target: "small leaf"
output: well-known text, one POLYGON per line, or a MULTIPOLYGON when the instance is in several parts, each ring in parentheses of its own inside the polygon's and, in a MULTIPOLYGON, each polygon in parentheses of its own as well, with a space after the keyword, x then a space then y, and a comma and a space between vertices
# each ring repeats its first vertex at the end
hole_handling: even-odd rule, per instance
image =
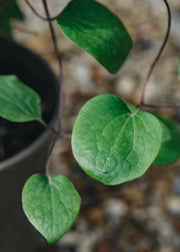
POLYGON ((151 114, 146 112, 140 112, 132 116, 131 112, 124 102, 118 97, 106 94, 98 96, 90 100, 84 105, 79 114, 73 128, 72 139, 72 147, 74 156, 82 169, 89 175, 103 183, 109 185, 114 185, 135 179, 140 176, 146 171, 157 155, 161 146, 162 136, 162 130, 158 119, 151 114))
POLYGON ((23 189, 22 195, 22 199, 23 209, 26 215, 30 221, 35 227, 47 240, 51 244, 57 242, 72 225, 74 222, 79 212, 81 200, 77 192, 71 182, 65 177, 60 175, 53 177, 49 179, 41 174, 35 174, 29 178, 25 185, 23 189))
POLYGON ((164 165, 170 164, 174 162, 180 158, 180 124, 177 122, 167 118, 160 116, 162 117, 158 117, 162 122, 168 129, 170 131, 171 137, 168 141, 164 142, 161 146, 160 151, 154 162, 155 164, 164 165))
POLYGON ((14 0, 7 0, 2 3, 0 3, 0 34, 3 35, 10 37, 11 37, 11 27, 10 22, 13 20, 23 20, 24 18, 24 17, 16 1, 14 0))
POLYGON ((132 46, 132 41, 126 29, 120 20, 111 12, 104 6, 97 2, 93 0, 72 0, 59 16, 57 19, 59 25, 61 29, 67 37, 80 47, 96 58, 107 70, 113 74, 117 72, 125 60, 132 46))
POLYGON ((10 121, 17 122, 25 122, 30 121, 41 118, 41 110, 39 106, 40 100, 40 98, 38 94, 30 88, 22 83, 16 76, 12 75, 1 75, 0 78, 0 116, 10 121))

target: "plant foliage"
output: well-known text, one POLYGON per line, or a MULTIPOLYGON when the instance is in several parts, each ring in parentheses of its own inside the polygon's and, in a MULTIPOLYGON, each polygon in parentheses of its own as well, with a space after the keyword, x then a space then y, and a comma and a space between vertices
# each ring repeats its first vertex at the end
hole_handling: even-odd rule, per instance
POLYGON ((107 185, 114 185, 135 179, 140 176, 146 171, 157 155, 161 146, 162 136, 162 129, 158 119, 151 114, 146 112, 140 112, 136 114, 132 114, 132 113, 121 99, 113 95, 106 94, 104 95, 100 95, 90 100, 84 105, 79 114, 73 128, 72 141, 72 147, 75 158, 84 171, 89 175, 107 185))
POLYGON ((23 209, 28 218, 31 222, 36 228, 47 240, 51 244, 57 242, 67 230, 71 227, 75 220, 79 212, 81 200, 77 192, 72 184, 66 177, 58 175, 54 177, 48 178, 40 174, 35 174, 29 178, 25 185, 23 189, 22 196, 23 209))
POLYGON ((116 73, 126 58, 132 46, 132 41, 126 29, 120 20, 111 12, 104 6, 97 2, 93 0, 72 0, 64 10, 59 16, 57 20, 59 25, 61 29, 67 37, 80 47, 89 53, 93 56, 111 73, 116 73))
MULTIPOLYGON (((141 176, 149 167, 153 162, 157 164, 168 164, 173 162, 180 158, 180 128, 179 123, 159 116, 155 116, 150 113, 144 112, 125 102, 115 95, 107 94, 94 97, 83 106, 78 115, 73 128, 72 139, 72 148, 74 156, 82 169, 93 178, 107 185, 115 185, 130 181, 141 176)), ((93 56, 111 73, 115 74, 124 62, 132 47, 132 40, 121 20, 103 5, 94 0, 72 0, 65 8, 57 18, 57 23, 64 34, 77 45, 93 56)), ((62 236, 73 224, 79 212, 81 200, 79 195, 70 181, 65 177, 60 175, 53 177, 46 177, 40 174, 35 174, 28 179, 23 189, 22 196, 23 209, 29 220, 46 239, 51 244, 57 242, 62 236)), ((2 75, 0 78, 0 115, 8 120, 16 122, 24 122, 34 120, 38 120, 42 122, 41 117, 40 98, 38 94, 24 84, 15 75, 2 75)), ((15 0, 6 0, 0 7, 0 34, 11 36, 10 22, 14 19, 23 19, 23 16, 15 0)), ((178 68, 178 75, 180 79, 180 62, 178 68)))
POLYGON ((170 164, 174 162, 180 158, 180 126, 179 122, 174 121, 170 119, 158 116, 159 120, 166 126, 170 133, 170 137, 168 138, 162 143, 160 151, 154 162, 155 164, 164 165, 170 164))
POLYGON ((1 75, 0 78, 0 116, 10 121, 19 122, 25 122, 34 120, 42 118, 41 117, 41 110, 39 105, 41 100, 38 94, 33 90, 27 86, 22 83, 15 75, 1 75))

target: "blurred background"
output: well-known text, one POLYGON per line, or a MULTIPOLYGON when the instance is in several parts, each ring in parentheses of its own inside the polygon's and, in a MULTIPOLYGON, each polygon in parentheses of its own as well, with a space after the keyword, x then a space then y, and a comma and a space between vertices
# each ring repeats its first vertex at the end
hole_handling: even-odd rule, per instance
MULTIPOLYGON (((72 155, 70 139, 61 138, 57 142, 51 160, 52 174, 62 174, 66 176, 72 181, 82 198, 82 204, 80 213, 74 225, 55 246, 49 246, 39 235, 37 251, 88 252, 180 252, 180 161, 167 167, 153 166, 140 178, 128 183, 112 187, 103 185, 87 176, 77 164, 72 155)), ((115 75, 110 74, 88 54, 80 49, 68 40, 60 31, 54 21, 59 50, 63 63, 63 115, 62 126, 64 134, 71 134, 73 124, 80 109, 87 100, 99 94, 106 93, 116 94, 135 105, 139 102, 144 80, 151 64, 157 53, 164 38, 167 27, 167 13, 163 1, 159 0, 99 0, 120 17, 128 30, 134 42, 133 49, 120 71, 115 75)), ((170 37, 166 48, 153 73, 149 82, 145 98, 147 103, 156 104, 180 104, 180 82, 177 77, 177 69, 180 53, 180 0, 169 0, 172 13, 172 25, 170 37)), ((18 0, 19 4, 25 14, 25 20, 21 22, 13 22, 13 37, 16 41, 42 56, 50 65, 56 74, 58 74, 58 66, 47 22, 39 19, 22 0, 18 0), (23 29, 34 33, 21 32, 23 29)), ((48 2, 51 16, 56 15, 70 1, 64 0, 52 0, 48 2)), ((180 118, 180 110, 164 109, 159 112, 180 118)), ((40 14, 44 15, 41 1, 31 0, 32 5, 40 14)))

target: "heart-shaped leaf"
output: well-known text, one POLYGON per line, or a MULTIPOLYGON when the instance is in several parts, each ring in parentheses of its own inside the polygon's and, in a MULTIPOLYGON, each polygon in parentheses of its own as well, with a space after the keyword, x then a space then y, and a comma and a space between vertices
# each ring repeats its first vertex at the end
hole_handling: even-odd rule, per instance
POLYGON ((64 34, 71 40, 80 47, 96 58, 108 71, 114 74, 118 71, 120 67, 123 63, 132 47, 132 41, 126 29, 120 20, 111 12, 107 8, 101 4, 93 0, 72 0, 59 16, 57 19, 59 25, 64 34))
POLYGON ((72 225, 74 222, 79 212, 81 199, 71 182, 65 177, 60 175, 53 177, 48 179, 48 178, 40 174, 35 174, 29 178, 25 185, 23 189, 22 196, 23 209, 26 215, 30 221, 35 227, 47 240, 51 244, 57 242, 72 225))
POLYGON ((146 112, 132 113, 121 99, 113 95, 106 94, 98 96, 88 101, 81 110, 74 125, 72 136, 72 145, 73 153, 78 163, 87 174, 107 185, 114 185, 135 179, 140 176, 146 171, 157 155, 159 151, 162 139, 162 130, 158 119, 151 114, 146 112))
POLYGON ((41 118, 41 110, 39 105, 40 101, 40 98, 38 94, 33 90, 27 86, 22 83, 16 76, 12 75, 1 75, 0 78, 0 116, 10 121, 17 122, 25 122, 30 121, 41 118))
POLYGON ((162 122, 168 129, 170 131, 171 137, 161 145, 160 151, 157 156, 154 162, 155 164, 164 165, 170 164, 174 162, 180 158, 180 123, 167 118, 160 116, 162 117, 158 117, 162 122))

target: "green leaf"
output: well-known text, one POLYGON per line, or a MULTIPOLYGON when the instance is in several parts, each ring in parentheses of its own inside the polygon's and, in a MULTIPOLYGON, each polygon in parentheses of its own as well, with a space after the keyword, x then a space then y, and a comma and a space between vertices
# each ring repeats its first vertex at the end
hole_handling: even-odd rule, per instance
POLYGON ((60 175, 53 177, 49 179, 41 174, 35 174, 29 178, 25 185, 23 189, 22 195, 22 199, 23 209, 26 215, 30 221, 35 227, 47 240, 51 244, 57 242, 72 225, 77 217, 79 212, 81 199, 71 182, 65 177, 60 175))
POLYGON ((161 146, 162 136, 162 130, 158 119, 151 114, 146 112, 140 112, 132 116, 131 112, 124 102, 120 98, 113 95, 104 94, 96 97, 90 100, 84 105, 79 114, 73 128, 72 139, 72 148, 74 156, 82 169, 89 175, 103 183, 109 185, 114 185, 135 179, 140 176, 146 171, 157 155, 161 146))
POLYGON ((30 121, 41 118, 41 110, 39 105, 40 101, 40 98, 38 94, 30 88, 22 83, 16 76, 12 75, 1 75, 0 78, 0 116, 10 121, 17 122, 25 122, 30 121))
POLYGON ((24 16, 21 11, 16 1, 14 0, 9 0, 7 1, 2 2, 4 3, 0 3, 0 34, 3 35, 10 37, 11 37, 11 27, 10 22, 13 20, 23 20, 24 18, 24 16))
MULTIPOLYGON (((171 133, 167 126, 164 124, 162 120, 159 120, 161 126, 162 128, 162 143, 163 143, 171 139, 171 133)), ((132 113, 135 113, 138 109, 137 107, 133 106, 133 105, 126 102, 126 104, 129 109, 132 113)), ((156 115, 157 118, 160 119, 161 117, 156 115)))
POLYGON ((168 129, 170 131, 171 137, 168 141, 164 142, 161 146, 160 151, 154 162, 155 164, 164 165, 170 164, 174 162, 180 158, 180 124, 177 122, 167 118, 163 117, 158 117, 162 122, 168 129))
POLYGON ((159 116, 155 116, 160 120, 160 122, 162 129, 162 143, 164 143, 170 140, 172 137, 171 133, 169 129, 166 125, 160 118, 159 116))
POLYGON ((86 51, 97 59, 107 70, 113 74, 117 72, 125 60, 132 46, 132 41, 126 29, 120 20, 111 12, 104 6, 97 2, 93 0, 72 0, 59 16, 57 19, 58 24, 65 35, 77 45, 86 51))

